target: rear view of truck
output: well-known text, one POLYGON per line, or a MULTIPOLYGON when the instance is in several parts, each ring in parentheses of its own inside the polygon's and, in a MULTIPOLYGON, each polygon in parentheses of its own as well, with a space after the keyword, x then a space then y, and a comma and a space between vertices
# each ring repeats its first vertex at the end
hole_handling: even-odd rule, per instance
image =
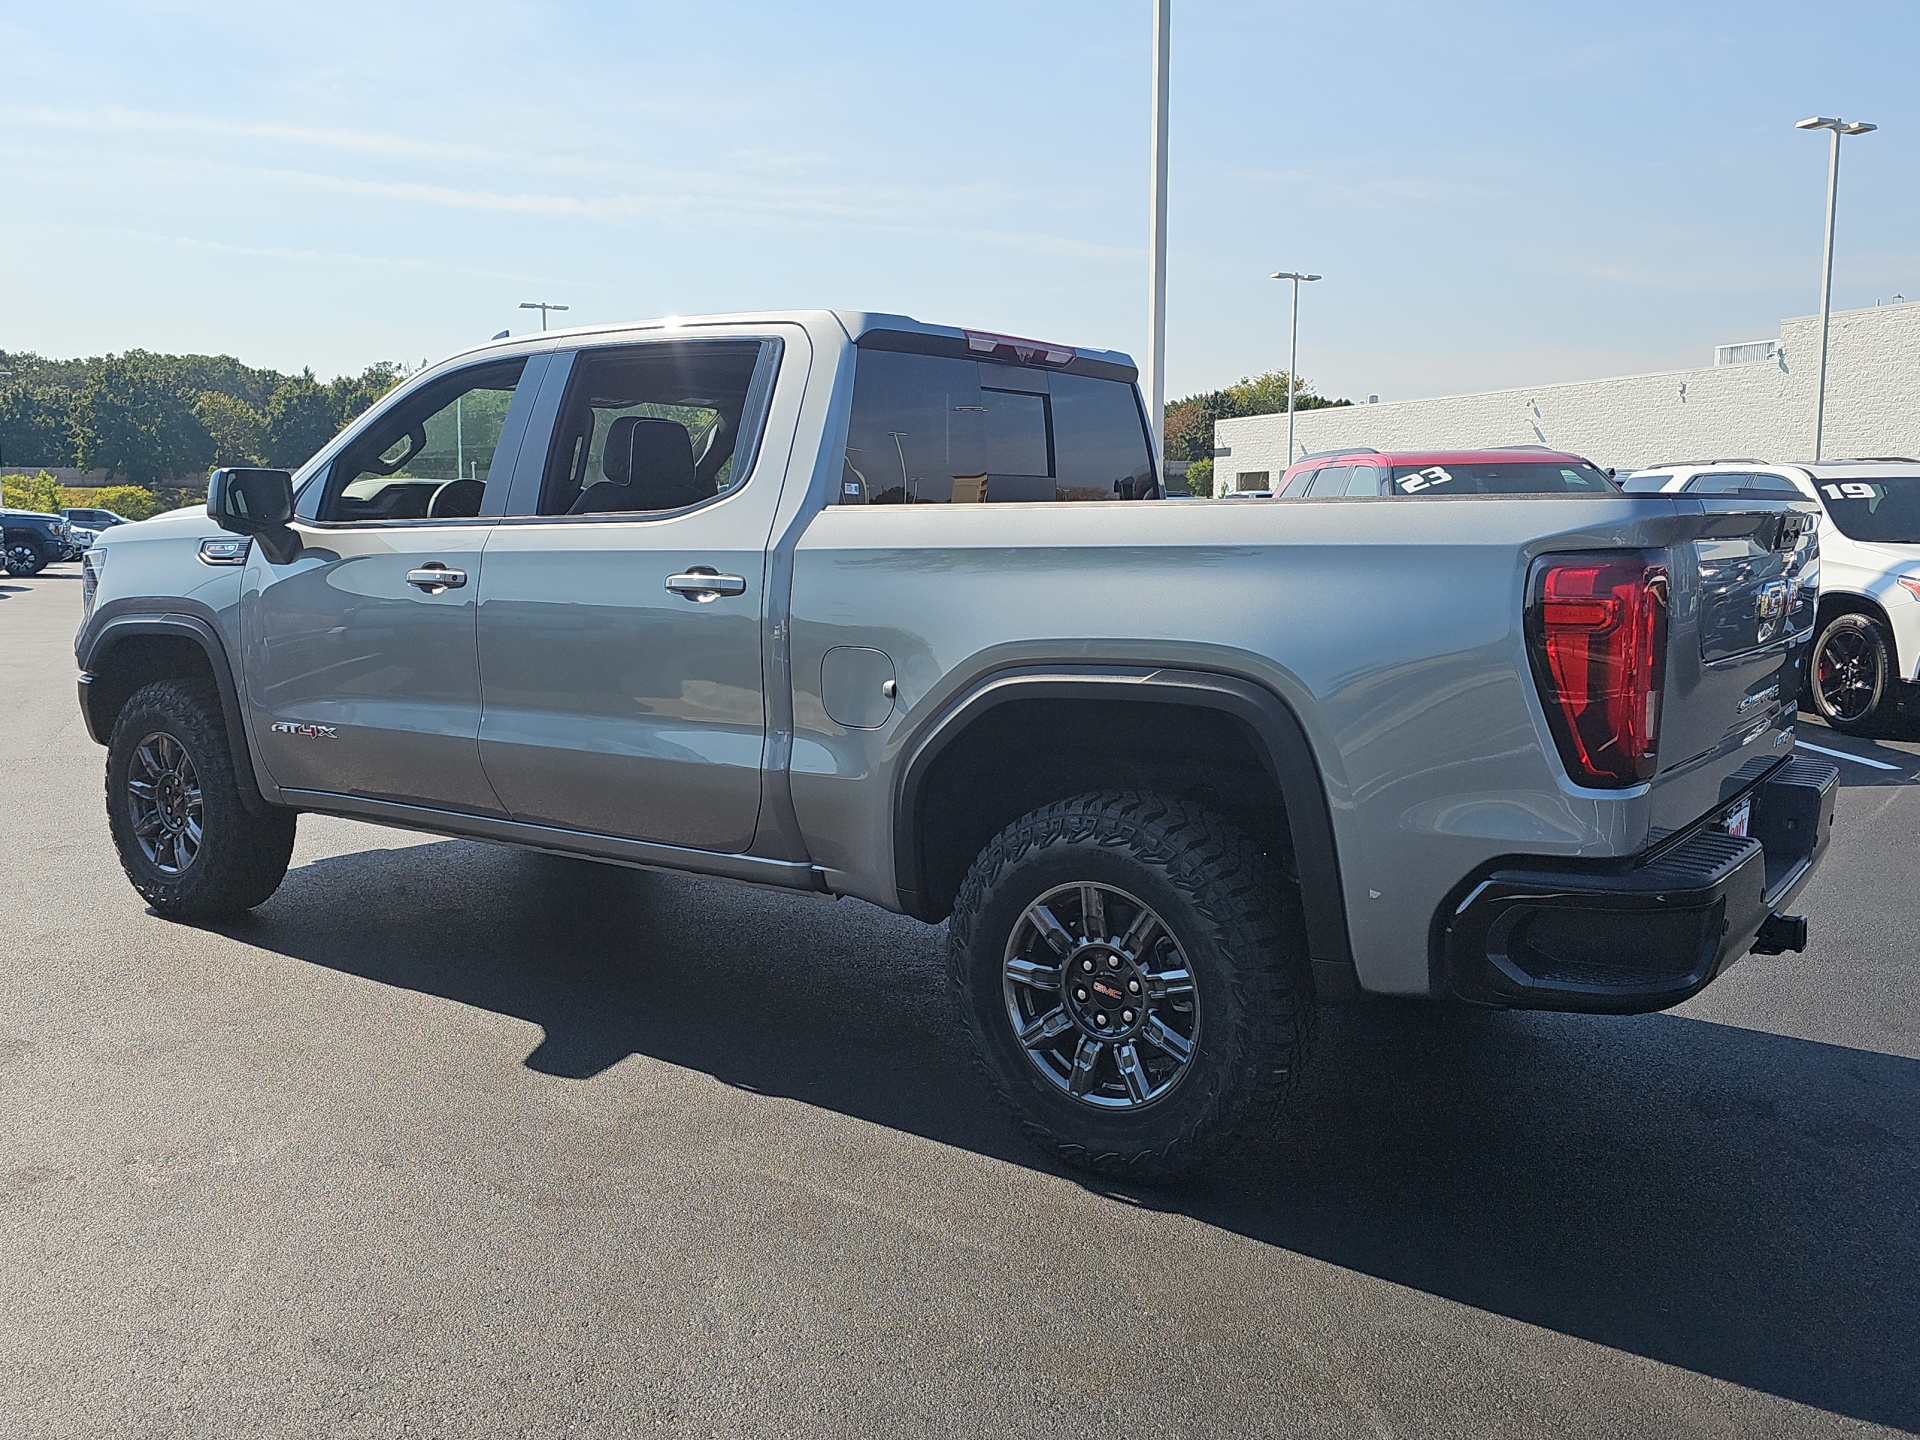
POLYGON ((1620 1012, 1665 1008, 1696 992, 1740 954, 1801 950, 1807 938, 1804 919, 1782 913, 1811 873, 1829 835, 1838 773, 1830 763, 1787 757, 1818 596, 1817 539, 1811 507, 1754 510, 1712 499, 1704 503, 1697 534, 1657 550, 1545 554, 1532 565, 1526 614, 1528 657, 1556 749, 1570 780, 1599 790, 1646 786, 1652 804, 1649 846, 1628 862, 1492 863, 1471 876, 1443 925, 1446 968, 1454 993, 1480 1002, 1539 1008, 1620 1012))

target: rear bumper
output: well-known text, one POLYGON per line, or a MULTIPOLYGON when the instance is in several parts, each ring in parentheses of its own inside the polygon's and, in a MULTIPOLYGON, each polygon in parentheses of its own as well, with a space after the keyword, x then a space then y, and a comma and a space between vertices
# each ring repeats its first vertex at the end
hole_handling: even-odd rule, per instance
POLYGON ((1796 897, 1827 850, 1839 772, 1833 764, 1798 757, 1788 760, 1753 789, 1747 837, 1736 837, 1719 828, 1703 828, 1647 859, 1579 865, 1511 858, 1472 880, 1437 925, 1440 954, 1453 992, 1468 1001, 1505 1007, 1607 1013, 1635 1013, 1666 1008, 1687 999, 1751 949, 1770 918, 1796 897))

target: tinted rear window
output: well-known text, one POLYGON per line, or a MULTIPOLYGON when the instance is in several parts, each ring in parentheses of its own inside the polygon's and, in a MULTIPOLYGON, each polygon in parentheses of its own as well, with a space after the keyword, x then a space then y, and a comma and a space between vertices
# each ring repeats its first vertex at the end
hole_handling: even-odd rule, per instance
POLYGON ((838 499, 843 503, 941 503, 1135 499, 1157 496, 1144 419, 1132 385, 1122 381, 951 357, 862 349, 858 355, 847 449, 838 499))
POLYGON ((1920 475, 1882 476, 1867 480, 1819 480, 1815 486, 1832 520, 1842 533, 1855 540, 1886 543, 1920 544, 1920 475))
POLYGON ((1445 463, 1418 467, 1397 465, 1392 472, 1393 491, 1398 494, 1440 495, 1473 494, 1616 493, 1616 487, 1599 471, 1590 466, 1565 462, 1499 462, 1481 463, 1445 463))
POLYGON ((1673 480, 1672 472, 1634 475, 1621 482, 1620 487, 1625 493, 1657 493, 1673 480))

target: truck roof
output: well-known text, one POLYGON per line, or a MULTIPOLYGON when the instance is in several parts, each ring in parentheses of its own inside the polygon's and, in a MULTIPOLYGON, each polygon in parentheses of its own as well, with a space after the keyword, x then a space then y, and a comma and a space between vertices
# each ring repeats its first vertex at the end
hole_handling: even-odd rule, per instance
POLYGON ((1047 350, 1071 350, 1075 356, 1118 367, 1137 375, 1137 366, 1127 353, 1062 342, 1032 340, 974 328, 934 324, 896 313, 824 309, 808 310, 771 310, 695 315, 679 315, 531 332, 477 346, 460 354, 464 357, 492 351, 509 353, 550 340, 607 337, 673 330, 689 330, 713 326, 764 323, 789 323, 803 326, 836 325, 856 342, 871 332, 914 333, 963 341, 972 336, 990 335, 1001 341, 1020 341, 1047 350))

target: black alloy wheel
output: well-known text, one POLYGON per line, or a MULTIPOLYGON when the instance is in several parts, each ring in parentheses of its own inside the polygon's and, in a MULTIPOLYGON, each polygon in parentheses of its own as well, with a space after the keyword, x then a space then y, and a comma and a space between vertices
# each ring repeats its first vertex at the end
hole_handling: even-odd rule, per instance
POLYGON ((146 859, 164 876, 179 877, 193 864, 204 838, 204 801, 196 769, 185 747, 173 735, 155 731, 137 742, 125 784, 131 832, 146 859))
POLYGON ((1048 1081, 1084 1104, 1113 1111, 1153 1104, 1186 1076, 1198 1043, 1199 1016, 1194 976, 1176 939, 1160 916, 1146 903, 1123 889, 1092 882, 1057 886, 1027 906, 1006 945, 1003 989, 1009 1017, 1031 1062, 1048 1081))
POLYGON ((123 867, 134 887, 159 914, 178 921, 227 918, 261 904, 273 893, 287 870, 295 838, 296 814, 242 794, 217 692, 202 680, 159 680, 144 686, 131 695, 116 719, 107 753, 106 794, 109 827, 123 867))
POLYGON ((1870 617, 1855 612, 1835 616, 1816 638, 1809 664, 1811 697, 1814 710, 1833 728, 1845 731, 1870 729, 1879 719, 1889 692, 1890 648, 1880 626, 1870 617))

